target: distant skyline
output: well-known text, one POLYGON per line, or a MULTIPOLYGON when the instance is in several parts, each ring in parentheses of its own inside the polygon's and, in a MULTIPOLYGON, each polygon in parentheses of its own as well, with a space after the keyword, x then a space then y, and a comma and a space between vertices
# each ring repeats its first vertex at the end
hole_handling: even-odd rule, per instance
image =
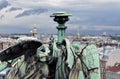
POLYGON ((70 16, 70 22, 69 20, 66 24, 66 26, 68 26, 67 32, 68 34, 70 33, 77 34, 78 30, 81 34, 101 34, 104 32, 106 32, 108 34, 120 34, 120 0, 79 0, 0 0, 0 33, 29 33, 29 30, 35 25, 33 24, 37 24, 38 32, 41 33, 52 34, 56 34, 57 32, 56 28, 57 24, 52 20, 54 19, 49 17, 52 13, 62 11, 64 11, 72 14, 71 18, 70 16))

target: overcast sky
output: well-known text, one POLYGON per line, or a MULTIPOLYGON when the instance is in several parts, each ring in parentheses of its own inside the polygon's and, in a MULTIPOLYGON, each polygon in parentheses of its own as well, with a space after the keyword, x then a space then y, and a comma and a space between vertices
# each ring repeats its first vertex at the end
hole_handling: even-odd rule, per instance
POLYGON ((39 33, 57 33, 57 31, 55 27, 57 26, 57 22, 56 24, 53 20, 54 19, 49 17, 52 13, 57 12, 64 11, 72 14, 71 18, 70 16, 70 21, 65 24, 68 26, 67 32, 77 34, 78 31, 83 34, 100 34, 104 32, 106 32, 109 34, 120 34, 120 0, 0 0, 0 33, 29 33, 29 31, 36 23, 39 33))

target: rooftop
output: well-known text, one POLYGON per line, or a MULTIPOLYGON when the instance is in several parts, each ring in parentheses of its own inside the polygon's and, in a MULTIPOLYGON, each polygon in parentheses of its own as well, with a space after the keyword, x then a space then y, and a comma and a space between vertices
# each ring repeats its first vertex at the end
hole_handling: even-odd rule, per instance
POLYGON ((120 72, 120 66, 114 66, 107 68, 107 71, 116 72, 120 72))

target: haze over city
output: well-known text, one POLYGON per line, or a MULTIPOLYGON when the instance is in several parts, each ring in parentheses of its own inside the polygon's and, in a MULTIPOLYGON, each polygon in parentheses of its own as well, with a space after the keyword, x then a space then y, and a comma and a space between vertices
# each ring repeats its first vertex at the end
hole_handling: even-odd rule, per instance
POLYGON ((80 33, 91 34, 100 34, 104 32, 106 32, 109 34, 120 34, 120 11, 120 0, 79 0, 0 0, 0 33, 28 33, 31 28, 36 24, 37 28, 40 30, 37 30, 41 33, 56 33, 57 31, 56 29, 57 23, 54 22, 52 18, 49 17, 52 13, 61 11, 65 11, 72 14, 71 18, 70 16, 70 21, 66 24, 68 27, 68 33, 72 33, 77 34, 77 31, 80 31, 80 33), (49 28, 49 32, 48 30, 49 28))

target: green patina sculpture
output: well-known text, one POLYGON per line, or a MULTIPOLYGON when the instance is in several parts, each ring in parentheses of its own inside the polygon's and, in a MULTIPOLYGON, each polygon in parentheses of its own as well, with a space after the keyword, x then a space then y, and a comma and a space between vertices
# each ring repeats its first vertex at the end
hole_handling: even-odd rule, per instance
POLYGON ((58 32, 58 40, 52 39, 51 40, 49 44, 49 47, 46 46, 39 41, 30 39, 25 41, 26 40, 23 40, 12 46, 0 52, 0 78, 6 79, 4 78, 11 79, 100 79, 100 69, 99 56, 98 51, 95 45, 86 45, 85 47, 81 47, 81 45, 71 43, 67 38, 66 40, 66 35, 65 31, 67 27, 64 24, 70 19, 67 17, 72 15, 64 12, 58 12, 60 13, 55 13, 50 16, 53 17, 54 17, 54 22, 55 20, 58 24, 58 28, 57 26, 58 32), (3 74, 3 73, 1 72, 5 71, 8 72, 3 74), (6 68, 7 70, 7 71, 5 70, 6 68), (1 75, 2 73, 2 77, 1 75))
POLYGON ((100 79, 100 69, 99 56, 98 51, 95 45, 87 45, 83 48, 79 47, 81 46, 77 44, 71 44, 69 40, 67 38, 66 40, 66 35, 65 31, 67 27, 64 25, 67 20, 68 22, 69 18, 67 17, 72 15, 64 12, 59 12, 61 13, 55 13, 50 16, 53 17, 54 17, 54 22, 55 20, 58 24, 58 28, 57 26, 58 32, 58 41, 54 41, 53 44, 53 50, 55 50, 51 53, 53 54, 52 57, 57 57, 58 59, 56 66, 56 70, 57 70, 55 74, 55 79, 100 79), (60 46, 56 44, 61 44, 60 46))

